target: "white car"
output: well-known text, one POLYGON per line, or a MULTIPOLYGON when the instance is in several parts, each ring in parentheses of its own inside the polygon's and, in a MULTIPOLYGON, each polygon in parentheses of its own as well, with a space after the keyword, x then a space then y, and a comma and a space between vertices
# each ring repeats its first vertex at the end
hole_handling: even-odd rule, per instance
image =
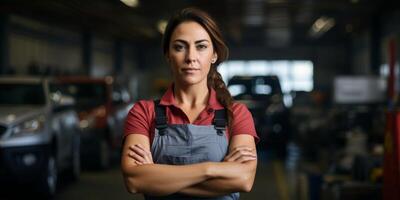
POLYGON ((33 190, 44 197, 49 198, 55 195, 58 176, 59 172, 68 172, 71 179, 78 179, 80 172, 80 133, 78 116, 75 111, 71 108, 73 104, 72 98, 64 97, 59 94, 49 94, 49 88, 50 80, 43 78, 14 78, 0 77, 0 181, 3 182, 30 185, 33 190))

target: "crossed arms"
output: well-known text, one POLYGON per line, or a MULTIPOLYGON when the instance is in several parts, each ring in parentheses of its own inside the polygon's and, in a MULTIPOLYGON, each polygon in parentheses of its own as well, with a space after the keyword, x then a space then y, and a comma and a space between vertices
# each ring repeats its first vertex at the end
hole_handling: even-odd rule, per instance
POLYGON ((155 164, 152 159, 149 138, 141 134, 131 134, 126 137, 123 149, 121 164, 125 185, 128 191, 132 193, 142 193, 154 196, 163 196, 178 193, 194 196, 203 197, 210 197, 219 196, 235 192, 249 192, 252 187, 256 173, 257 159, 254 139, 252 135, 243 134, 233 136, 230 142, 229 151, 223 162, 209 162, 187 165, 175 165, 155 164))

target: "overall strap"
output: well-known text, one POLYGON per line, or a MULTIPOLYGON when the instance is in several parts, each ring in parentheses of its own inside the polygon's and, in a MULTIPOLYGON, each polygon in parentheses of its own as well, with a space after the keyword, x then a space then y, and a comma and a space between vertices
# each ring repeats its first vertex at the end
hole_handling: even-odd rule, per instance
POLYGON ((225 130, 227 124, 226 115, 226 109, 222 109, 218 110, 215 110, 214 121, 214 126, 217 131, 218 135, 222 135, 224 130, 225 130))
POLYGON ((155 111, 155 125, 156 129, 158 129, 160 135, 164 135, 165 134, 165 130, 167 127, 167 126, 166 107, 159 104, 160 102, 160 100, 156 100, 154 101, 155 111))

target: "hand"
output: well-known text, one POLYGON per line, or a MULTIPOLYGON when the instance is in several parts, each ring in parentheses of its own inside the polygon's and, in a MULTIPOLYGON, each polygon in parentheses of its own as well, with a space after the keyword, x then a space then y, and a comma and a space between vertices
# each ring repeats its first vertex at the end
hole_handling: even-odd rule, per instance
POLYGON ((153 161, 151 152, 143 147, 141 144, 134 144, 136 145, 129 146, 128 156, 134 159, 136 164, 138 165, 149 164, 153 164, 153 161))
POLYGON ((241 146, 234 148, 224 159, 225 162, 238 162, 243 163, 249 161, 258 159, 257 158, 257 153, 255 149, 245 146, 241 146))

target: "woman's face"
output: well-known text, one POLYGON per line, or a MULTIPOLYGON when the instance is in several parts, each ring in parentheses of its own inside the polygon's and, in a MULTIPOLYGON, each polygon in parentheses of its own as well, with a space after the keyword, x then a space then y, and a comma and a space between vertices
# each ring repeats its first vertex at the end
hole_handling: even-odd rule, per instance
POLYGON ((175 80, 185 85, 203 84, 207 84, 207 76, 212 63, 216 61, 217 57, 216 53, 214 51, 212 42, 210 37, 206 30, 199 24, 192 21, 182 23, 176 27, 171 36, 167 58, 171 66, 175 80))

